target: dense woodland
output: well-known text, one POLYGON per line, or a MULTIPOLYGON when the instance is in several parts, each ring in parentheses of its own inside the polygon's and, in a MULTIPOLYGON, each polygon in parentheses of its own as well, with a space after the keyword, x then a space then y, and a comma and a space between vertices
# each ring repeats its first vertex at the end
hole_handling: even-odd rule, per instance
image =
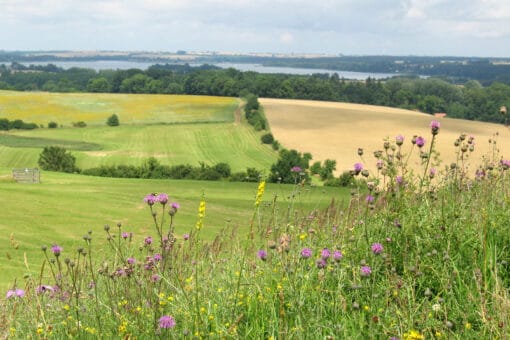
POLYGON ((251 92, 260 97, 337 101, 388 106, 417 110, 428 113, 445 112, 451 117, 500 123, 505 123, 507 118, 499 112, 502 106, 510 107, 510 85, 495 81, 486 87, 476 80, 469 80, 461 84, 455 84, 440 78, 422 78, 414 76, 377 80, 369 78, 364 81, 355 81, 343 79, 336 74, 316 74, 309 76, 282 74, 264 74, 253 72, 244 72, 233 69, 222 69, 209 65, 194 67, 187 65, 155 65, 144 71, 139 69, 95 71, 91 69, 73 68, 66 70, 50 64, 46 66, 24 66, 18 63, 0 65, 0 89, 26 91, 136 93, 183 94, 225 96, 241 96, 251 92))

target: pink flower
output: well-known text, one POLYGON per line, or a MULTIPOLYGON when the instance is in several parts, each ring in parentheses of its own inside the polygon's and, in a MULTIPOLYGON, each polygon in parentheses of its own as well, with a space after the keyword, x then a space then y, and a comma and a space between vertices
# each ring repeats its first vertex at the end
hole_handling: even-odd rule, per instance
POLYGON ((159 328, 164 329, 172 328, 175 327, 176 323, 175 319, 171 316, 165 315, 159 318, 159 328))
POLYGON ((354 166, 354 171, 356 175, 360 173, 363 169, 363 165, 360 163, 355 163, 354 166))
POLYGON ((63 249, 63 248, 55 244, 51 247, 51 249, 52 251, 55 256, 59 256, 61 252, 63 249))
POLYGON ((157 201, 161 203, 163 205, 165 205, 168 201, 168 195, 164 193, 162 193, 157 196, 157 201))
POLYGON ((295 166, 291 168, 291 172, 299 173, 302 172, 302 168, 298 166, 295 166))
POLYGON ((420 136, 416 138, 416 145, 420 148, 424 146, 425 144, 425 139, 422 137, 420 136))
POLYGON ((398 135, 395 137, 395 141, 398 146, 401 146, 403 144, 404 140, 404 136, 400 135, 398 135))
POLYGON ((440 123, 438 121, 433 120, 430 124, 431 130, 432 135, 437 135, 439 131, 440 127, 440 123))
POLYGON ((371 247, 372 252, 377 255, 378 254, 382 253, 384 249, 382 244, 378 243, 373 243, 371 247))
POLYGON ((335 251, 333 254, 333 259, 336 261, 334 262, 338 262, 342 259, 343 255, 340 251, 335 251))
POLYGON ((158 196, 155 196, 157 195, 152 193, 150 194, 145 196, 144 198, 144 202, 151 206, 158 201, 158 196))
POLYGON ((370 267, 365 265, 360 268, 360 275, 366 277, 370 276, 370 275, 372 272, 370 267))

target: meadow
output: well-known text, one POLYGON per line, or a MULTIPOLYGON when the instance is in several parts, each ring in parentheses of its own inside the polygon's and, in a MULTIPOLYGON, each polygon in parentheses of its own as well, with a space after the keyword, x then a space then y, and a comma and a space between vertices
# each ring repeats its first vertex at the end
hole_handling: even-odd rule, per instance
POLYGON ((38 158, 43 147, 52 145, 64 147, 72 152, 79 168, 89 168, 104 165, 140 165, 150 157, 154 157, 165 165, 190 164, 196 166, 201 162, 208 164, 228 163, 234 171, 244 171, 248 167, 267 170, 278 156, 270 147, 260 144, 260 133, 234 119, 239 105, 239 100, 231 98, 198 96, 127 95, 31 93, 0 91, 0 116, 11 120, 18 119, 45 125, 52 120, 65 127, 53 129, 44 128, 28 131, 12 131, 0 133, 0 166, 13 167, 36 167, 38 158), (112 112, 119 114, 120 126, 112 128, 105 125, 106 119, 112 112), (82 120, 89 126, 83 128, 71 127, 71 123, 82 120))
MULTIPOLYGON (((350 188, 331 188, 303 185, 297 172, 295 185, 187 181, 115 179, 45 172, 39 185, 21 185, 10 180, 10 165, 0 167, 0 194, 2 213, 0 240, 5 258, 1 272, 18 278, 4 283, 6 294, 0 305, 0 334, 6 338, 122 338, 333 339, 435 339, 506 338, 510 333, 510 250, 510 160, 499 138, 496 144, 469 137, 473 131, 462 130, 450 140, 450 120, 428 121, 418 127, 413 112, 388 113, 386 124, 398 130, 385 131, 381 117, 377 128, 352 124, 339 133, 361 137, 336 146, 355 156, 338 165, 351 171, 356 179, 350 188), (456 156, 453 161, 440 162, 447 151, 456 156), (377 137, 379 142, 369 146, 357 143, 377 137), (412 120, 412 132, 397 124, 412 120), (415 127, 422 138, 412 141, 415 127), (380 149, 375 160, 371 154, 380 149)), ((299 137, 300 151, 313 139, 326 140, 328 123, 314 117, 309 126, 317 131, 313 137, 299 137), (319 124, 324 126, 325 135, 320 134, 319 124)), ((284 137, 272 124, 272 132, 285 146, 284 137)), ((68 142, 96 143, 95 139, 73 140, 71 131, 68 142)), ((264 110, 273 125, 272 108, 269 102, 264 110)), ((305 126, 304 122, 289 120, 288 124, 305 126)))

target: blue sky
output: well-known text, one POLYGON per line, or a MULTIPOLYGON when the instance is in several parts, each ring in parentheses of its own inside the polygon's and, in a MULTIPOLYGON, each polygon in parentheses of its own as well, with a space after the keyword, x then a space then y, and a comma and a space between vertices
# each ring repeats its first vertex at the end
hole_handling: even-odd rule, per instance
POLYGON ((0 50, 109 50, 132 51, 209 51, 340 54, 351 55, 437 55, 510 57, 510 0, 504 0, 261 0, 52 0, 0 0, 0 50))

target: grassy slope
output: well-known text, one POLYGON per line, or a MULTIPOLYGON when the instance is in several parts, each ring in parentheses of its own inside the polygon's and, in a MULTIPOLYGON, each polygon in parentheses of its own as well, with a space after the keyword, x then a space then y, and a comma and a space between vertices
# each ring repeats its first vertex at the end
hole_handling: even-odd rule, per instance
MULTIPOLYGON (((415 135, 430 136, 429 122, 435 118, 430 115, 406 110, 366 105, 295 100, 260 99, 274 135, 282 144, 289 148, 295 148, 304 152, 311 152, 316 160, 333 159, 337 160, 337 171, 352 169, 353 163, 361 161, 356 151, 358 147, 364 148, 366 165, 373 169, 375 168, 375 158, 371 155, 374 150, 382 150, 383 139, 387 137, 393 140, 396 135, 401 134, 405 137, 404 151, 409 151, 411 137, 415 135)), ((497 139, 500 152, 508 158, 510 154, 510 129, 498 124, 444 118, 439 120, 441 124, 441 130, 438 136, 438 149, 445 164, 453 163, 456 157, 453 145, 456 138, 462 133, 475 136, 476 145, 472 163, 478 164, 482 156, 491 151, 488 141, 495 133, 499 133, 497 139)), ((428 142, 425 147, 428 151, 428 142)))
MULTIPOLYGON (((23 254, 26 253, 34 271, 38 268, 41 244, 50 245, 54 242, 62 244, 65 248, 83 246, 81 238, 89 230, 93 230, 94 242, 104 243, 103 225, 107 224, 114 226, 120 221, 124 226, 123 231, 133 231, 137 240, 141 242, 146 234, 155 234, 151 221, 149 210, 142 201, 145 195, 152 192, 167 192, 173 201, 180 202, 181 208, 176 217, 176 231, 179 236, 194 227, 200 198, 204 195, 207 202, 205 226, 202 234, 204 238, 212 239, 222 228, 236 226, 246 229, 253 212, 253 203, 257 188, 257 183, 242 183, 190 181, 116 179, 43 172, 41 184, 17 184, 10 181, 10 168, 0 168, 0 205, 2 209, 2 218, 0 222, 0 269, 1 274, 0 287, 5 288, 14 276, 23 274, 23 254), (11 234, 19 245, 18 250, 14 249, 9 238, 11 234)), ((332 196, 341 201, 348 198, 348 191, 336 189, 312 187, 303 191, 296 201, 296 207, 303 207, 305 211, 326 207, 332 196)), ((265 203, 271 201, 274 195, 278 195, 279 202, 289 202, 288 195, 295 187, 287 185, 268 185, 264 198, 265 203)))
POLYGON ((0 132, 0 166, 11 167, 32 167, 37 166, 38 157, 43 147, 50 145, 59 145, 73 151, 79 167, 88 168, 103 165, 113 165, 126 164, 139 165, 149 157, 156 157, 163 164, 173 165, 186 163, 196 165, 201 161, 211 164, 221 162, 229 163, 234 171, 241 171, 249 167, 267 170, 276 158, 276 154, 271 148, 260 143, 260 135, 247 125, 234 122, 234 111, 238 108, 239 100, 232 98, 200 96, 97 94, 67 94, 0 91, 0 117, 44 124, 52 120, 64 125, 64 128, 0 132), (106 117, 115 112, 120 116, 121 126, 112 128, 105 125, 106 117), (89 126, 85 128, 71 128, 71 122, 84 120, 89 126))

